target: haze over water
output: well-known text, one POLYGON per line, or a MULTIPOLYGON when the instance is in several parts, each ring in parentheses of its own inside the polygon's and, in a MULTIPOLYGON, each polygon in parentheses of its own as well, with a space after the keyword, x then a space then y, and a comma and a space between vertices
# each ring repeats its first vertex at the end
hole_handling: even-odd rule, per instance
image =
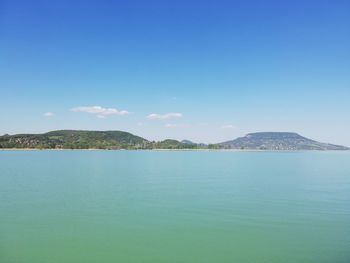
POLYGON ((0 151, 0 263, 17 263, 142 262, 238 262, 295 263, 299 262, 318 263, 345 263, 350 261, 350 152, 259 152, 205 151, 0 151))

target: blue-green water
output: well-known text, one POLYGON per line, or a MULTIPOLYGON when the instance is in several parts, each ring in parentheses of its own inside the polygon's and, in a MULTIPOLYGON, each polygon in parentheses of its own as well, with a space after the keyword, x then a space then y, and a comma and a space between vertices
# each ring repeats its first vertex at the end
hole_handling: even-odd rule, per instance
POLYGON ((155 151, 0 151, 0 263, 8 263, 153 262, 180 262, 299 263, 346 263, 350 262, 350 152, 289 152, 155 151))

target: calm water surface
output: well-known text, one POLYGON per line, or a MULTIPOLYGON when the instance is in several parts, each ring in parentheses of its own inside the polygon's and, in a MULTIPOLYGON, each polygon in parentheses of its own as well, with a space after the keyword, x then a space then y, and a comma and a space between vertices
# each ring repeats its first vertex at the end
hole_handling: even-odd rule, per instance
POLYGON ((350 263, 350 152, 225 152, 215 151, 207 152, 183 151, 179 152, 161 151, 0 151, 0 263, 52 263, 175 262, 302 263, 350 263))

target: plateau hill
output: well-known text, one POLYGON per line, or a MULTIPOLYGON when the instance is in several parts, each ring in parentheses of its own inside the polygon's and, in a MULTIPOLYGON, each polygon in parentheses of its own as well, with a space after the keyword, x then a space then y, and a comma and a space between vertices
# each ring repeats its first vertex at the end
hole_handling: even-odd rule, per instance
POLYGON ((243 137, 237 138, 237 139, 217 144, 220 148, 229 149, 237 149, 260 150, 348 150, 349 148, 342 146, 325 143, 318 142, 304 137, 296 133, 286 132, 260 132, 256 133, 250 133, 243 137))

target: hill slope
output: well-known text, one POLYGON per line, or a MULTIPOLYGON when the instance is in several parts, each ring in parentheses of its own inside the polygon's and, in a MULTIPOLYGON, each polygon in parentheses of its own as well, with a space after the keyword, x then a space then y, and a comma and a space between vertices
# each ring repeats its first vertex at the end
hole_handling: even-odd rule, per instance
POLYGON ((130 133, 121 131, 91 131, 69 130, 59 130, 41 134, 28 134, 8 135, 0 136, 0 148, 29 148, 68 149, 114 149, 143 148, 149 144, 148 140, 130 133))
POLYGON ((169 139, 157 142, 152 141, 152 142, 140 137, 127 132, 119 131, 96 131, 74 130, 60 130, 56 131, 53 131, 41 134, 26 134, 8 135, 0 136, 0 148, 12 148, 19 149, 23 148, 38 149, 192 149, 201 147, 194 144, 188 144, 169 139))
POLYGON ((260 132, 256 133, 250 133, 243 137, 237 138, 237 139, 217 144, 221 147, 231 149, 241 149, 264 150, 348 150, 349 148, 342 146, 324 143, 319 142, 303 137, 296 133, 284 132, 260 132))
POLYGON ((347 147, 317 142, 301 136, 295 133, 279 132, 272 132, 250 133, 243 137, 234 140, 216 144, 201 144, 189 143, 189 141, 180 141, 169 139, 157 142, 148 140, 130 133, 121 131, 96 131, 74 130, 58 130, 40 134, 26 134, 8 135, 0 136, 0 148, 20 148, 47 149, 236 149, 269 150, 350 150, 347 147))

